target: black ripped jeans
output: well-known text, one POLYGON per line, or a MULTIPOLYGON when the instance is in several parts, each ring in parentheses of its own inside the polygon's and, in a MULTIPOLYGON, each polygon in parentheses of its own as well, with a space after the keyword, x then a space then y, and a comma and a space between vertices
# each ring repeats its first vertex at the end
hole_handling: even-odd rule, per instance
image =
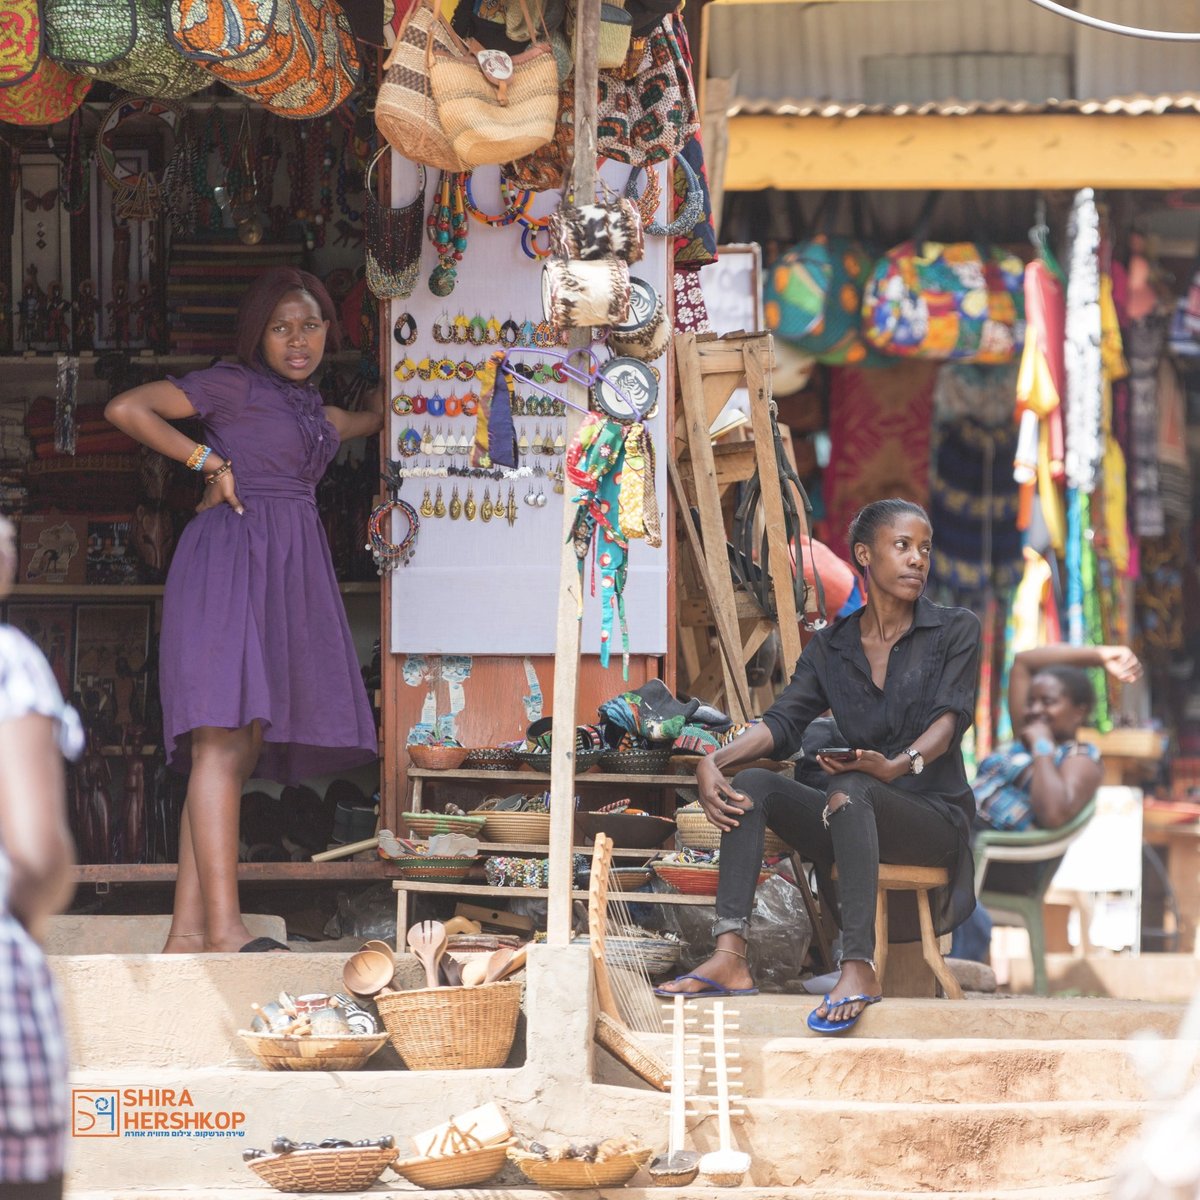
POLYGON ((857 771, 830 777, 829 795, 767 769, 749 769, 736 775, 732 787, 752 799, 753 807, 738 818, 738 826, 722 835, 714 937, 728 931, 747 937, 757 877, 768 827, 807 861, 814 863, 824 891, 831 896, 832 865, 838 864, 837 900, 843 940, 842 959, 874 961, 875 917, 879 863, 952 867, 956 861, 960 841, 954 824, 938 802, 898 788, 857 771), (849 799, 829 815, 828 828, 821 819, 828 799, 841 792, 849 799))

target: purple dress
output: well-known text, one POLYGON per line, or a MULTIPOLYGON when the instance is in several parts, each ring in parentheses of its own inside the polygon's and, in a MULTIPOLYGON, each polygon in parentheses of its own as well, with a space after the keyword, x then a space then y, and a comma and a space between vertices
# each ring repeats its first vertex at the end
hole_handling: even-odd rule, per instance
POLYGON ((160 682, 166 755, 172 768, 186 772, 190 764, 190 730, 203 726, 238 728, 258 719, 265 737, 255 776, 287 784, 373 762, 379 753, 376 731, 315 499, 315 486, 338 451, 339 437, 323 413, 317 388, 288 381, 267 369, 223 363, 171 381, 184 392, 204 423, 208 445, 233 463, 236 491, 246 512, 240 516, 226 503, 202 512, 188 523, 175 552, 165 588, 160 655, 160 682))

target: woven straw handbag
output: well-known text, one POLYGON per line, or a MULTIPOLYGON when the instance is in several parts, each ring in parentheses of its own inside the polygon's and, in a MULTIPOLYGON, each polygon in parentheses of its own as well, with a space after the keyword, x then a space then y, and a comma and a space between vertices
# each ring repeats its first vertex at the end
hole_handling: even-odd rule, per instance
POLYGON ((220 3, 213 3, 209 0, 168 0, 168 36, 178 51, 186 57, 201 62, 218 62, 226 59, 242 57, 259 48, 267 39, 277 11, 276 0, 224 0, 220 3))
POLYGON ((85 76, 74 74, 44 56, 30 77, 23 82, 0 88, 0 121, 22 126, 46 126, 55 124, 70 117, 81 105, 93 83, 85 76))
POLYGON ((37 0, 6 0, 3 31, 0 35, 0 88, 26 82, 34 75, 42 55, 42 25, 37 0))
POLYGON ((375 126, 393 149, 412 161, 443 170, 462 171, 464 166, 457 157, 443 128, 432 93, 427 62, 427 45, 431 37, 435 48, 451 52, 454 48, 449 30, 425 0, 417 0, 401 28, 385 65, 375 107, 375 126))
MULTIPOLYGON (((500 50, 488 50, 476 41, 464 42, 451 30, 452 49, 436 54, 432 29, 427 37, 426 60, 432 93, 440 121, 456 157, 469 169, 488 164, 501 164, 523 156, 547 144, 554 136, 559 97, 558 73, 548 37, 531 43, 530 49, 513 57, 500 50)), ((535 24, 526 9, 526 25, 532 29, 535 24)))

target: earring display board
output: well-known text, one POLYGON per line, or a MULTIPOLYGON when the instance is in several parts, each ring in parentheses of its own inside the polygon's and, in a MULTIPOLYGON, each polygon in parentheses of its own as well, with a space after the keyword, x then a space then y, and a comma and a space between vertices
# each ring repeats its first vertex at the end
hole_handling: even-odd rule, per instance
MULTIPOLYGON (((565 350, 565 337, 546 347, 549 326, 543 325, 542 262, 528 251, 546 249, 547 231, 533 233, 518 223, 490 224, 468 217, 467 244, 452 292, 444 298, 432 294, 428 280, 440 261, 428 237, 423 239, 418 278, 410 298, 390 301, 389 411, 386 454, 407 472, 399 495, 422 514, 412 561, 394 571, 391 592, 391 651, 398 654, 545 655, 554 653, 564 504, 577 490, 564 480, 566 384, 551 376, 540 382, 514 376, 513 421, 518 467, 499 480, 462 474, 475 435, 481 384, 469 367, 506 348, 512 362, 550 373, 565 350)), ((631 655, 661 655, 667 651, 667 553, 634 539, 630 546, 625 605, 631 655)), ((646 422, 658 452, 656 488, 660 510, 665 511, 667 360, 665 354, 648 364, 657 376, 659 400, 646 422)), ((644 258, 629 269, 664 298, 670 285, 668 238, 647 234, 644 258)), ((583 652, 596 653, 600 646, 600 572, 590 552, 584 566, 583 652)), ((506 210, 497 167, 481 167, 471 175, 471 200, 478 210, 493 217, 506 210)), ((414 194, 418 168, 393 153, 392 195, 401 204, 414 194)), ((534 222, 551 214, 560 199, 558 192, 535 193, 527 213, 534 222)), ((630 168, 606 162, 601 176, 616 193, 624 188, 630 168)), ((612 665, 620 671, 620 632, 614 621, 612 665)), ((425 212, 438 191, 438 174, 429 172, 425 212)), ((390 538, 400 540, 406 529, 404 517, 394 515, 390 538)), ((611 353, 600 343, 592 351, 602 363, 611 353)), ((665 220, 665 200, 660 199, 656 220, 665 220)))

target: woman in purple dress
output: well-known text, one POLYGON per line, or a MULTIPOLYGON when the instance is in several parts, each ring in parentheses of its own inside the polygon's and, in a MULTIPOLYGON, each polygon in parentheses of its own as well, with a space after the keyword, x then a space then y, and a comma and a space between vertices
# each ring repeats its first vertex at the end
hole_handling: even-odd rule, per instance
POLYGON ((237 886, 240 801, 244 785, 252 776, 289 784, 317 774, 346 770, 377 759, 376 731, 315 500, 315 487, 344 439, 374 434, 382 428, 382 396, 377 389, 362 413, 325 406, 313 381, 328 342, 339 345, 333 304, 321 282, 307 272, 277 267, 259 276, 244 298, 238 314, 238 361, 144 385, 115 397, 106 408, 107 419, 139 442, 204 474, 204 495, 175 552, 165 589, 159 667, 167 763, 190 774, 182 821, 174 912, 165 952, 287 949, 271 939, 252 939, 241 917, 237 886), (170 422, 198 415, 204 425, 206 443, 197 445, 170 422))

